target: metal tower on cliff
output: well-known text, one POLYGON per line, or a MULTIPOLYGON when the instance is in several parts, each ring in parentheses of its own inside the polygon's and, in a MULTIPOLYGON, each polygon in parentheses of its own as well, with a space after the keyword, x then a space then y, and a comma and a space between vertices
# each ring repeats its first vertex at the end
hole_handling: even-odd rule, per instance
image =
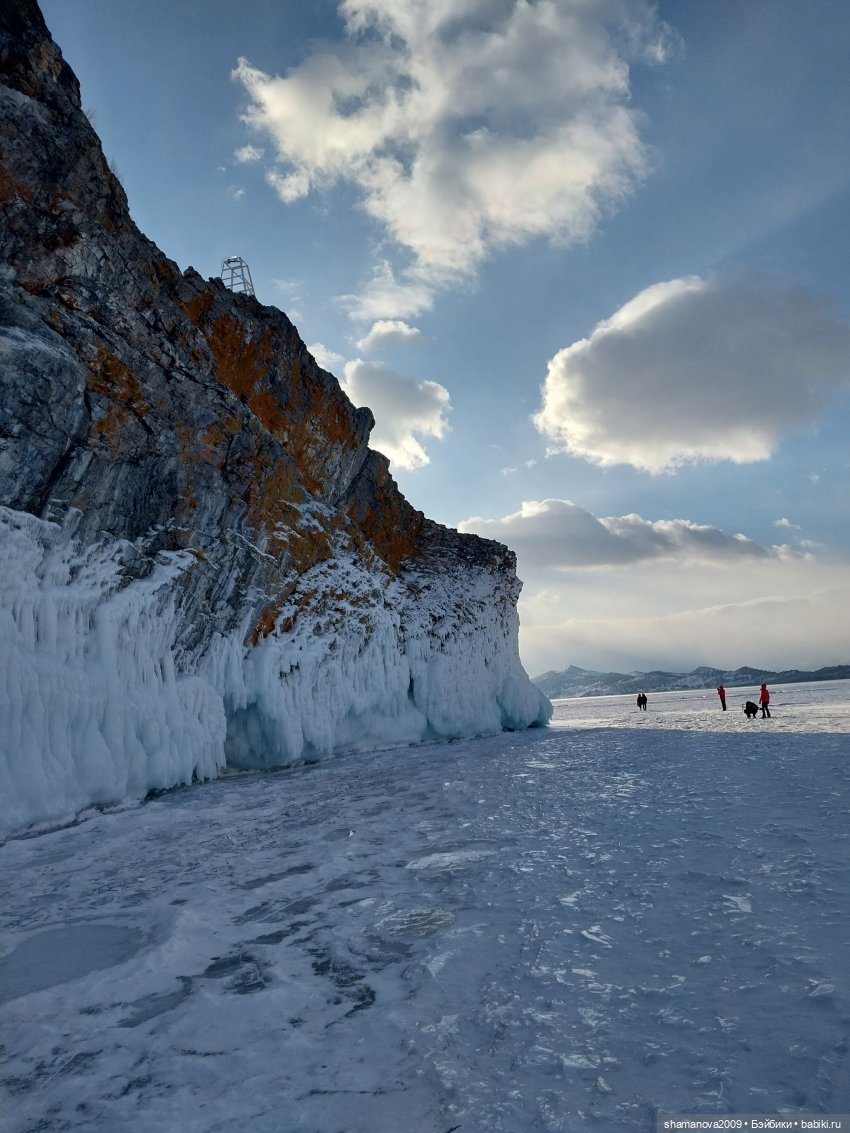
POLYGON ((221 272, 221 278, 226 287, 235 292, 239 292, 254 296, 255 292, 248 264, 239 256, 231 256, 222 261, 221 272))

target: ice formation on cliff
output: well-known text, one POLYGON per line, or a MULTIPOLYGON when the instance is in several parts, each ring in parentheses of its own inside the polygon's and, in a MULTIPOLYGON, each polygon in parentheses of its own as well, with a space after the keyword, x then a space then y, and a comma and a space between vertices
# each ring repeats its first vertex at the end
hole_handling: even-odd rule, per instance
POLYGON ((351 549, 305 573, 279 616, 279 628, 250 647, 244 643, 248 624, 213 638, 195 666, 178 672, 174 654, 179 625, 174 597, 197 561, 188 551, 160 552, 149 576, 124 583, 121 567, 131 548, 116 539, 85 548, 73 536, 78 515, 70 511, 63 526, 2 507, 0 514, 0 714, 3 724, 0 771, 3 826, 8 830, 69 816, 93 804, 110 804, 218 773, 224 766, 265 767, 288 765, 334 753, 520 728, 548 721, 549 704, 527 680, 516 650, 515 583, 492 571, 408 569, 395 578, 369 570, 351 549), (317 603, 309 614, 297 616, 298 604, 308 592, 317 603))

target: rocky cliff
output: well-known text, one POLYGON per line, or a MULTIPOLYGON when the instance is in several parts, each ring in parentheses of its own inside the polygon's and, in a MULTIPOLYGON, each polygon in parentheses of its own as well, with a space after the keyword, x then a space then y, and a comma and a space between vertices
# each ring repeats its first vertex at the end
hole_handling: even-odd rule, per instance
POLYGON ((549 704, 528 681, 517 656, 515 556, 499 544, 447 530, 422 517, 399 493, 383 456, 368 449, 372 413, 351 405, 333 376, 316 365, 286 314, 175 265, 138 231, 80 103, 79 87, 32 0, 12 0, 0 12, 0 211, 0 504, 0 777, 6 826, 13 829, 217 773, 228 762, 244 766, 282 765, 343 750, 528 726, 548 720, 549 704))

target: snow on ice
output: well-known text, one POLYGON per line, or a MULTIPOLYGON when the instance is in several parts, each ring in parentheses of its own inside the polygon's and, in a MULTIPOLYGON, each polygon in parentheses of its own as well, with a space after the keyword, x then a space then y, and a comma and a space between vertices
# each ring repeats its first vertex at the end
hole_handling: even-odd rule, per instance
POLYGON ((721 713, 713 690, 653 695, 646 715, 628 697, 558 702, 551 728, 332 759, 284 772, 240 771, 66 828, 8 841, 2 849, 4 1090, 8 1133, 69 1128, 82 1133, 210 1133, 240 1128, 256 1133, 515 1133, 655 1131, 655 1113, 824 1113, 845 1111, 850 1093, 850 823, 848 819, 850 681, 772 689, 772 720, 746 721, 730 689, 730 711, 721 713))

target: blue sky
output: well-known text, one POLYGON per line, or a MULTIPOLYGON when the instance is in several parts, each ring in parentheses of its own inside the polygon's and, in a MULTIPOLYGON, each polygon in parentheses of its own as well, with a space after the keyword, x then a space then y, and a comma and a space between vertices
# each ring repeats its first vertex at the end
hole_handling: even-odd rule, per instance
POLYGON ((522 656, 531 675, 572 663, 592 668, 689 668, 696 664, 812 667, 850 660, 850 443, 850 7, 838 0, 679 0, 652 5, 641 0, 351 0, 328 2, 201 0, 41 0, 47 24, 81 81, 83 101, 124 184, 136 223, 179 265, 217 276, 223 257, 239 253, 249 262, 259 299, 286 310, 317 357, 377 419, 372 445, 388 454, 398 484, 413 504, 437 520, 506 541, 518 554, 522 656))

